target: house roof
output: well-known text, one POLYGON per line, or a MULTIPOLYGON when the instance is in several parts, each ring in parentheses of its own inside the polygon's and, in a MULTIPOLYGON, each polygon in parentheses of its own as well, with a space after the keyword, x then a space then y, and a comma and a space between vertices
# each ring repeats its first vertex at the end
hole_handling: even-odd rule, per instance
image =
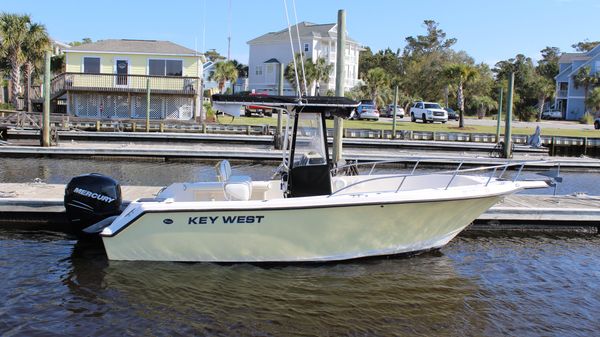
POLYGON ((559 63, 572 63, 573 61, 580 60, 588 60, 589 58, 590 57, 585 54, 587 53, 562 53, 559 59, 559 63))
POLYGON ((263 63, 280 63, 276 58, 272 58, 268 60, 263 63))
POLYGON ((102 52, 125 53, 159 54, 172 55, 185 55, 194 56, 199 54, 195 51, 169 41, 147 40, 121 39, 109 39, 107 40, 102 40, 92 43, 84 44, 71 48, 66 52, 102 52))
MULTIPOLYGON (((303 21, 291 27, 292 36, 296 36, 296 27, 298 28, 298 32, 301 38, 317 38, 322 37, 337 38, 337 24, 333 23, 323 24, 317 24, 303 21)), ((270 42, 274 41, 289 40, 288 27, 276 32, 270 32, 247 42, 249 44, 270 42)), ((347 37, 347 41, 357 43, 357 42, 349 37, 347 37)))

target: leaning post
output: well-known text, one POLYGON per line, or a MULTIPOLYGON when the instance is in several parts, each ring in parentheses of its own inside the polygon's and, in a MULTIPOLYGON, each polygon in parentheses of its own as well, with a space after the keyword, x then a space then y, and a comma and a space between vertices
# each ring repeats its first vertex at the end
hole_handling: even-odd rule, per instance
POLYGON ((150 130, 150 78, 147 78, 147 82, 146 103, 146 132, 149 132, 150 130))
MULTIPOLYGON (((336 96, 340 97, 344 95, 345 73, 345 60, 344 58, 346 42, 346 27, 345 10, 338 10, 337 31, 336 69, 336 96)), ((333 163, 336 164, 342 159, 342 149, 343 127, 343 120, 339 117, 335 116, 334 119, 333 156, 333 163)))
POLYGON ((50 147, 50 80, 51 72, 50 68, 51 58, 51 52, 46 50, 45 55, 45 60, 44 83, 44 93, 43 95, 44 99, 43 112, 42 135, 42 147, 50 147))
POLYGON ((512 157, 511 147, 512 143, 512 135, 511 124, 513 105, 514 76, 514 72, 511 72, 509 76, 509 81, 507 101, 507 111, 505 125, 505 137, 504 142, 505 146, 504 151, 504 157, 508 158, 512 157))
POLYGON ((497 119, 496 138, 496 142, 499 142, 500 136, 501 116, 502 112, 503 98, 503 89, 501 86, 499 89, 498 114, 497 119))

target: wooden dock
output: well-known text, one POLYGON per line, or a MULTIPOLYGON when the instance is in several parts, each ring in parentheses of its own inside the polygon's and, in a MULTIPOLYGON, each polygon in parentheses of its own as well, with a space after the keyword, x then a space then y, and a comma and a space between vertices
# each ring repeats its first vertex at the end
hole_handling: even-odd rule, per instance
MULTIPOLYGON (((600 197, 584 195, 558 196, 532 195, 511 195, 491 208, 477 219, 469 229, 474 230, 534 230, 557 231, 581 231, 597 233, 600 226, 600 197)), ((63 200, 65 186, 61 184, 29 183, 5 183, 0 185, 0 227, 7 228, 52 230, 53 231, 64 231, 68 230, 63 200)), ((124 203, 142 197, 153 196, 160 190, 161 186, 122 186, 122 191, 124 203)))

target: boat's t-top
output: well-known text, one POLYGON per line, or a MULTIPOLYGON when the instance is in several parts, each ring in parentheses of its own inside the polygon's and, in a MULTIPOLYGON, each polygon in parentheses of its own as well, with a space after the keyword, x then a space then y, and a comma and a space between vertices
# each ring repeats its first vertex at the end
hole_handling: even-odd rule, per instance
POLYGON ((281 173, 284 193, 288 197, 300 197, 332 194, 330 173, 333 166, 327 144, 327 130, 325 120, 325 116, 334 116, 342 118, 349 118, 359 102, 344 97, 314 96, 300 98, 292 96, 261 96, 239 95, 212 95, 213 107, 217 110, 233 116, 239 116, 243 106, 251 105, 274 109, 280 109, 287 113, 284 141, 281 173), (288 133, 290 120, 294 123, 291 135, 288 133))

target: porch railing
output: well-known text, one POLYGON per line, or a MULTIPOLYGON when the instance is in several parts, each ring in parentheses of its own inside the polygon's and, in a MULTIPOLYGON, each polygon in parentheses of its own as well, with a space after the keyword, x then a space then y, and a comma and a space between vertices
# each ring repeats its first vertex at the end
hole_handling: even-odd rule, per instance
POLYGON ((132 75, 104 74, 72 73, 62 73, 51 80, 51 98, 55 98, 69 91, 104 92, 120 92, 143 93, 147 91, 147 81, 150 80, 150 89, 153 94, 161 94, 194 95, 198 92, 198 78, 190 77, 166 76, 132 75))

